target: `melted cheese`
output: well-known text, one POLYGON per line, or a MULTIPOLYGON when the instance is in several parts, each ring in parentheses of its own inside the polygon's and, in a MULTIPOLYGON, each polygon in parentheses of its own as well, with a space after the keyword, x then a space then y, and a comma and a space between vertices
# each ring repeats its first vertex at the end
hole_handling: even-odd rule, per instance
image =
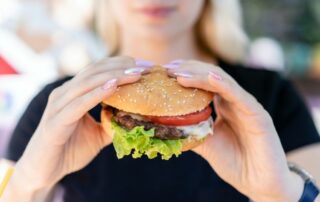
POLYGON ((197 139, 201 139, 208 135, 208 134, 212 135, 213 133, 213 120, 211 116, 208 120, 201 122, 198 124, 187 126, 182 126, 176 127, 181 130, 186 134, 190 136, 194 137, 197 139))
MULTIPOLYGON (((201 139, 207 136, 208 135, 212 135, 213 133, 213 120, 211 116, 210 118, 197 124, 186 126, 178 126, 175 128, 182 130, 184 134, 185 134, 189 137, 195 138, 197 139, 201 139)), ((139 120, 148 121, 142 116, 137 114, 129 113, 127 114, 131 116, 131 117, 137 120, 139 120)), ((176 127, 174 126, 167 126, 170 127, 176 127)))
POLYGON ((127 114, 132 117, 134 119, 144 121, 148 121, 142 116, 137 114, 129 113, 127 114))

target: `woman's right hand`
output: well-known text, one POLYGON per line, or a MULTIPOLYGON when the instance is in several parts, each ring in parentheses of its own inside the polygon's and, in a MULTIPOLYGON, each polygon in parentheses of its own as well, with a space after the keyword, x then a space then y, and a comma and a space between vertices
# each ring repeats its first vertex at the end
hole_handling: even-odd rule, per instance
POLYGON ((67 174, 80 170, 84 167, 106 146, 111 143, 111 139, 105 133, 100 124, 95 121, 87 112, 113 93, 119 85, 136 82, 140 77, 152 64, 146 61, 136 61, 129 57, 117 57, 106 59, 90 66, 79 73, 75 77, 54 90, 49 97, 48 103, 39 125, 29 143, 23 155, 16 165, 16 170, 23 179, 28 181, 25 186, 32 186, 32 189, 40 189, 44 187, 51 187, 67 174))

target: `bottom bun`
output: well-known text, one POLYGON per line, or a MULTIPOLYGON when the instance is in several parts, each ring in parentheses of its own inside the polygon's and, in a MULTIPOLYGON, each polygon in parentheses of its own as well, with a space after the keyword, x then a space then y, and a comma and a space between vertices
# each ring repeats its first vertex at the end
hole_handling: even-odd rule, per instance
MULTIPOLYGON (((107 110, 103 109, 101 111, 101 123, 104 130, 112 139, 114 135, 114 132, 111 127, 111 123, 110 121, 112 117, 112 113, 107 110)), ((182 151, 184 152, 192 149, 198 146, 204 142, 209 134, 207 136, 201 139, 198 139, 194 137, 188 137, 188 138, 183 140, 182 143, 182 151)))
POLYGON ((201 139, 192 138, 192 137, 189 138, 184 141, 182 141, 183 146, 182 147, 182 151, 184 152, 192 149, 195 148, 201 144, 205 141, 208 135, 207 136, 201 139))
POLYGON ((112 139, 114 135, 114 132, 111 127, 111 123, 112 113, 107 110, 103 109, 101 111, 101 123, 103 128, 107 135, 109 135, 112 139))

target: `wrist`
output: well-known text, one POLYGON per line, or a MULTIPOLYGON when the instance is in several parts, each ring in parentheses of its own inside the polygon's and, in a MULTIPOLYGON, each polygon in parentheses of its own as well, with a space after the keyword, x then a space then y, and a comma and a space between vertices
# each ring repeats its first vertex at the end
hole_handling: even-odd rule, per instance
POLYGON ((267 202, 271 201, 284 202, 298 202, 301 197, 303 192, 304 186, 304 182, 302 178, 298 175, 294 173, 289 171, 287 175, 287 180, 283 180, 285 181, 283 183, 279 182, 280 187, 278 187, 274 189, 278 189, 272 193, 274 194, 266 194, 268 195, 260 194, 262 195, 256 194, 255 196, 257 197, 252 197, 253 202, 267 202))
POLYGON ((46 201, 46 200, 49 195, 49 194, 53 188, 53 185, 44 186, 40 187, 33 183, 34 182, 24 175, 24 171, 18 167, 16 167, 12 176, 6 188, 2 197, 3 202, 4 201, 13 202, 20 202, 34 201, 32 202, 41 201, 46 201))
POLYGON ((15 167, 15 171, 13 176, 11 177, 13 178, 18 182, 22 181, 24 183, 28 184, 28 187, 25 188, 31 191, 44 190, 54 186, 57 182, 51 180, 46 178, 44 174, 39 170, 36 169, 31 166, 30 167, 31 162, 27 162, 23 159, 22 158, 16 163, 15 167))

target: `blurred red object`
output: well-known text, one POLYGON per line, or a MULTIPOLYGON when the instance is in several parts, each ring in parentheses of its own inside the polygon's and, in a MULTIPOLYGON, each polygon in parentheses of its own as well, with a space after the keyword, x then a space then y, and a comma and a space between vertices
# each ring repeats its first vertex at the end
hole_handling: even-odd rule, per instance
POLYGON ((3 58, 0 54, 0 75, 14 74, 18 74, 18 72, 3 58))

